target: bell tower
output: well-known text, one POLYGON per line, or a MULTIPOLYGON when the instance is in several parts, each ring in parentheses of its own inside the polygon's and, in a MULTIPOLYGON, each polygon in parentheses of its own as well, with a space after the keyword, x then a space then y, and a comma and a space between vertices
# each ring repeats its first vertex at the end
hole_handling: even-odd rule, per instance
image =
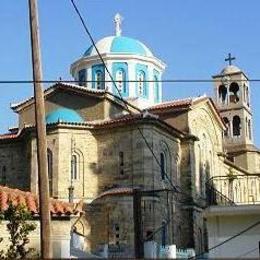
POLYGON ((248 78, 244 72, 236 66, 233 65, 232 62, 235 58, 229 53, 228 58, 224 59, 230 63, 217 75, 213 76, 214 83, 215 97, 215 103, 219 111, 221 116, 227 127, 227 129, 224 133, 224 147, 227 153, 232 153, 236 151, 247 149, 248 147, 253 145, 252 120, 252 114, 250 106, 250 89, 249 82, 248 78))

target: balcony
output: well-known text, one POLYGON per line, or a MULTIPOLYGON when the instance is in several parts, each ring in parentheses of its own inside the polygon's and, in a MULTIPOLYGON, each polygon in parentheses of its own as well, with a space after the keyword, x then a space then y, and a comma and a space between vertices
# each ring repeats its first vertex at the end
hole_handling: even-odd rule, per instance
POLYGON ((224 206, 256 204, 260 204, 260 174, 252 174, 248 175, 239 175, 221 176, 217 176, 213 177, 206 183, 207 201, 208 206, 224 206))

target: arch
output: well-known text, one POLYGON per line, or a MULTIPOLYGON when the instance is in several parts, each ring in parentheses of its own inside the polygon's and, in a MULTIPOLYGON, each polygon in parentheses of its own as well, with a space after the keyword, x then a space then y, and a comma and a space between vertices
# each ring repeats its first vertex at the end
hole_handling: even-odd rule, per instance
POLYGON ((239 87, 238 83, 234 82, 233 81, 230 85, 229 90, 229 99, 230 103, 237 103, 239 100, 239 87))
POLYGON ((233 118, 233 123, 232 121, 233 125, 233 136, 240 136, 241 132, 241 120, 239 116, 235 115, 233 118))
POLYGON ((80 180, 82 172, 83 172, 84 168, 84 158, 82 152, 78 149, 76 149, 74 148, 71 155, 71 181, 75 181, 80 180))
POLYGON ((249 88, 250 87, 246 86, 246 102, 248 106, 250 106, 249 93, 249 88))
POLYGON ((251 120, 249 119, 247 123, 248 123, 248 134, 250 141, 252 138, 252 133, 251 120))
POLYGON ((48 172, 49 188, 49 193, 52 198, 53 194, 53 154, 52 152, 48 147, 47 152, 47 168, 48 172))
POLYGON ((160 101, 160 96, 159 83, 157 75, 154 75, 154 102, 157 103, 160 101))
POLYGON ((102 71, 101 70, 97 70, 95 73, 95 81, 96 89, 104 89, 104 81, 103 83, 104 79, 104 76, 102 71))
POLYGON ((202 229, 200 228, 198 228, 198 249, 199 253, 202 253, 203 251, 203 236, 202 229))
POLYGON ((162 221, 162 226, 161 237, 161 241, 162 247, 165 247, 166 246, 167 236, 167 225, 166 221, 162 221))
POLYGON ((227 89, 225 85, 220 85, 218 89, 218 97, 219 101, 223 104, 226 104, 227 102, 227 89))
POLYGON ((166 174, 169 178, 171 175, 171 170, 170 153, 167 144, 165 142, 161 141, 160 146, 160 171, 162 180, 165 180, 166 176, 166 174))
POLYGON ((124 69, 122 68, 121 68, 116 71, 116 81, 118 89, 119 90, 121 94, 125 94, 127 93, 126 84, 126 73, 124 69))
POLYGON ((138 95, 141 96, 146 96, 145 80, 145 72, 142 70, 140 70, 137 75, 138 87, 138 95))
POLYGON ((224 136, 229 136, 230 126, 230 122, 228 118, 227 117, 223 117, 223 120, 227 129, 224 131, 224 136))
POLYGON ((82 86, 86 85, 86 69, 81 69, 78 73, 78 77, 79 85, 82 86))

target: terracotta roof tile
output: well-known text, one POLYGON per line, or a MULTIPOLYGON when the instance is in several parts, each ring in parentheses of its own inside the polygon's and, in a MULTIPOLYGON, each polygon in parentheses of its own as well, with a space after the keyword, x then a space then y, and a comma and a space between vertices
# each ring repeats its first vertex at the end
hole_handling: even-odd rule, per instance
POLYGON ((100 199, 107 196, 111 196, 124 195, 132 195, 133 193, 133 188, 127 187, 119 187, 117 188, 113 188, 106 191, 100 194, 95 200, 100 199))
POLYGON ((184 98, 186 99, 181 99, 170 101, 165 102, 152 106, 148 108, 149 111, 154 110, 163 110, 169 108, 187 107, 188 107, 192 105, 192 98, 184 98))
POLYGON ((0 140, 3 140, 14 139, 18 137, 19 137, 20 133, 21 132, 16 132, 18 133, 11 133, 1 134, 0 136, 0 140))
MULTIPOLYGON (((12 189, 4 186, 0 186, 0 211, 4 211, 8 208, 8 204, 11 202, 15 205, 22 205, 26 206, 29 211, 34 215, 39 213, 38 199, 36 195, 30 192, 27 192, 16 189, 12 189)), ((54 199, 50 199, 50 209, 51 215, 55 216, 56 215, 65 216, 72 215, 76 215, 82 212, 82 207, 76 208, 74 204, 54 199)))

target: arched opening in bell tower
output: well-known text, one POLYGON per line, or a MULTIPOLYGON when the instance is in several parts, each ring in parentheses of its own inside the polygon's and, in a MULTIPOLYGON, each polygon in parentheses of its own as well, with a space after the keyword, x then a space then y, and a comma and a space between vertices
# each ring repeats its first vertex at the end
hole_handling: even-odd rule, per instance
POLYGON ((229 94, 230 92, 229 97, 230 103, 237 103, 239 100, 239 86, 236 82, 232 82, 230 85, 229 90, 229 94))
POLYGON ((224 85, 220 85, 218 91, 219 101, 223 104, 228 103, 226 102, 227 100, 227 89, 224 85))
POLYGON ((233 136, 240 136, 241 130, 241 121, 240 117, 236 115, 236 116, 233 117, 233 136))
POLYGON ((230 127, 230 123, 228 118, 227 117, 223 117, 223 120, 225 124, 226 128, 226 130, 224 132, 224 136, 229 136, 230 127))

